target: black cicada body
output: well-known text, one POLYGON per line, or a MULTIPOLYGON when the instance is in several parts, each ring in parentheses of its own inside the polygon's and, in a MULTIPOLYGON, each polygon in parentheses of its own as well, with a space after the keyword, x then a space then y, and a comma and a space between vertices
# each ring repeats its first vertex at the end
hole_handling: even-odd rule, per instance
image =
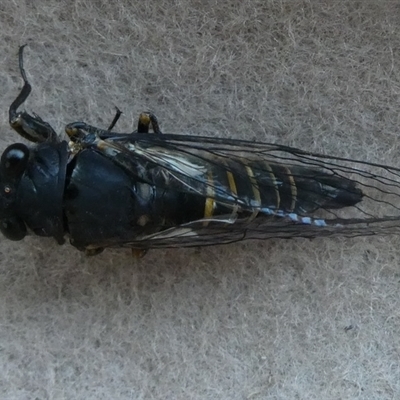
POLYGON ((400 169, 371 163, 315 154, 280 145, 162 133, 153 114, 144 112, 140 117, 138 129, 129 135, 113 132, 119 112, 107 131, 79 122, 66 125, 69 142, 60 140, 50 125, 37 116, 17 111, 31 91, 22 63, 23 46, 20 50, 20 69, 24 84, 21 92, 10 108, 10 125, 22 136, 37 144, 31 148, 19 143, 9 146, 2 154, 0 176, 0 216, 2 233, 9 239, 20 241, 30 229, 36 235, 53 237, 61 244, 66 236, 74 246, 93 255, 107 247, 129 247, 141 250, 156 248, 212 245, 248 239, 307 237, 339 235, 349 237, 353 236, 395 233, 400 231, 400 169), (151 125, 155 133, 148 133, 151 125))

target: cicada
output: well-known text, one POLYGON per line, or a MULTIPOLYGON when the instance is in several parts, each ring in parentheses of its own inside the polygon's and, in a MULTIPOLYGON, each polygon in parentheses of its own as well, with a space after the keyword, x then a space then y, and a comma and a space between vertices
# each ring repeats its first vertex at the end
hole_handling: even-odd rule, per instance
POLYGON ((67 140, 61 139, 49 124, 37 115, 18 110, 32 91, 23 66, 23 46, 19 52, 19 69, 25 85, 9 109, 10 126, 23 137, 35 144, 31 148, 20 142, 7 147, 1 158, 0 183, 0 209, 1 231, 10 240, 22 240, 29 231, 36 235, 52 237, 61 245, 68 238, 72 245, 88 254, 96 254, 108 247, 128 247, 142 251, 153 248, 201 246, 229 243, 246 239, 256 239, 328 236, 343 236, 347 237, 398 233, 400 229, 400 169, 369 162, 317 154, 282 145, 216 138, 162 133, 153 113, 141 113, 136 131, 132 133, 118 133, 114 131, 119 111, 108 129, 101 129, 82 122, 71 123, 66 126, 67 140))

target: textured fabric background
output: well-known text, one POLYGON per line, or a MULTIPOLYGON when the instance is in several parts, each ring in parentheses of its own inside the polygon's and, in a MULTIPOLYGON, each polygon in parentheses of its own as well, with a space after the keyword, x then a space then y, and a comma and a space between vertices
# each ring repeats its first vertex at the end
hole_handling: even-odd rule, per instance
MULTIPOLYGON (((125 250, 110 250, 90 259, 68 245, 58 247, 53 241, 31 237, 15 244, 0 237, 0 399, 398 399, 400 395, 400 300, 399 238, 328 239, 252 242, 202 249, 154 251, 138 262, 125 250)), ((121 131, 132 131, 139 111, 151 109, 158 115, 163 131, 271 141, 315 151, 398 165, 400 108, 400 7, 396 1, 209 0, 110 1, 106 0, 38 1, 2 0, 0 6, 0 150, 21 139, 8 126, 8 108, 21 86, 17 63, 18 46, 27 42, 25 64, 34 91, 25 107, 48 121, 62 136, 64 124, 79 120, 107 127, 117 105, 124 113, 117 127, 121 131)))

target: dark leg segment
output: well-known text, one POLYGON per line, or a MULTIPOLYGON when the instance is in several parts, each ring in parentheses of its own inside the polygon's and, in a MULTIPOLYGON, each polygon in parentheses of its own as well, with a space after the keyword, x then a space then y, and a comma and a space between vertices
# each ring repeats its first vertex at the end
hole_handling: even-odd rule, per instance
POLYGON ((25 45, 22 45, 19 50, 19 67, 22 78, 24 82, 24 85, 21 91, 9 108, 9 122, 11 127, 24 138, 33 142, 58 141, 58 138, 56 133, 50 125, 41 118, 35 114, 31 115, 25 112, 26 111, 19 112, 18 109, 26 100, 31 92, 32 88, 27 79, 25 71, 23 67, 23 52, 25 45))
POLYGON ((122 112, 117 106, 116 109, 116 113, 113 120, 107 130, 110 131, 112 130, 122 114, 122 112))

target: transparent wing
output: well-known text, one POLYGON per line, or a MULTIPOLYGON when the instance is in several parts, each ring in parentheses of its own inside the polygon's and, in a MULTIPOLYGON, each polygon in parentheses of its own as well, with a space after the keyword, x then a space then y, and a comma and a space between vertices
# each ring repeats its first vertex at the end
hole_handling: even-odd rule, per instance
POLYGON ((101 134, 85 131, 85 143, 108 157, 139 181, 154 186, 157 190, 188 194, 204 199, 204 214, 202 218, 197 218, 178 224, 163 225, 122 245, 140 248, 198 246, 226 243, 246 239, 289 238, 295 237, 340 236, 349 237, 400 233, 400 169, 368 162, 316 154, 281 145, 205 137, 194 137, 185 135, 123 134, 105 132, 101 134))

